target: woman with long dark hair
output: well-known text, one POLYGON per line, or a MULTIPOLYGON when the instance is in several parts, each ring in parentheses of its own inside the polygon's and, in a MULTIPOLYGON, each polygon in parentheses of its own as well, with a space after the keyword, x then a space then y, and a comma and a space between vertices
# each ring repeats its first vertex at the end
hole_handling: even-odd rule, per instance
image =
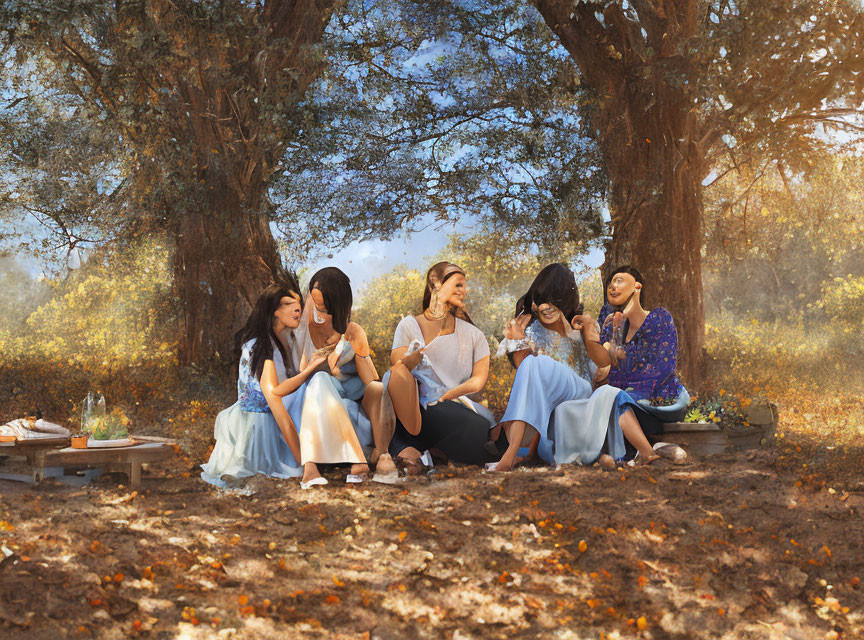
POLYGON ((645 282, 640 272, 632 265, 624 265, 612 270, 605 282, 605 303, 600 315, 601 341, 610 353, 611 367, 608 372, 608 384, 625 390, 637 403, 635 414, 644 432, 651 435, 662 433, 664 423, 682 420, 691 399, 676 375, 678 345, 676 328, 671 314, 665 308, 657 307, 647 311, 643 308, 644 300, 645 282))
POLYGON ((507 433, 509 447, 499 461, 488 466, 491 470, 508 471, 514 466, 518 449, 528 445, 539 433, 538 455, 547 462, 590 464, 605 454, 604 463, 609 464, 625 456, 624 437, 633 443, 648 461, 657 459, 631 411, 635 405, 626 393, 608 386, 591 393, 597 367, 609 366, 609 355, 599 341, 599 330, 593 318, 583 314, 575 278, 567 265, 556 263, 543 268, 517 306, 516 317, 508 326, 498 354, 509 354, 517 370, 505 413, 500 421, 507 433))
POLYGON ((299 371, 294 368, 290 345, 290 332, 298 326, 301 312, 299 286, 293 274, 286 274, 284 282, 271 285, 264 290, 255 303, 246 324, 235 336, 240 351, 237 402, 217 416, 214 432, 216 443, 208 462, 203 466, 202 479, 222 489, 244 490, 248 479, 258 474, 280 478, 296 477, 303 473, 298 463, 301 457, 298 432, 304 383, 323 359, 312 360, 299 371), (282 395, 274 402, 265 395, 275 388, 282 395))
MULTIPOLYGON (((417 473, 422 467, 420 459, 423 451, 433 449, 458 462, 480 464, 497 458, 497 451, 489 440, 489 433, 495 419, 487 408, 472 398, 484 389, 489 373, 489 347, 485 336, 473 323, 465 308, 467 289, 465 272, 454 263, 440 262, 431 267, 427 273, 420 314, 403 317, 395 331, 391 355, 391 369, 385 377, 385 409, 392 405, 390 416, 395 416, 395 431, 389 450, 406 464, 409 473, 417 473)), ((390 438, 385 438, 376 448, 386 447, 390 438)), ((385 410, 382 425, 387 423, 385 410)))
MULTIPOLYGON (((373 418, 376 429, 382 392, 382 386, 373 362, 366 334, 362 327, 350 320, 353 298, 349 277, 336 267, 328 267, 318 271, 311 277, 303 315, 295 335, 294 364, 299 368, 318 357, 324 359, 307 385, 301 419, 303 427, 300 433, 304 488, 327 482, 318 469, 318 463, 349 463, 353 465, 345 481, 358 484, 368 479, 369 469, 364 449, 370 447, 373 440, 373 418)), ((379 470, 389 472, 392 461, 387 457, 377 461, 379 470)))

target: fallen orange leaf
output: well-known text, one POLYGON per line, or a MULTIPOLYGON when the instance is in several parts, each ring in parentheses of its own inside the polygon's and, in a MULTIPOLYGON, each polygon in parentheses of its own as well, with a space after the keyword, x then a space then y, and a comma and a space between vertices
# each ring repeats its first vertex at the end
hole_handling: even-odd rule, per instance
POLYGON ((405 538, 407 536, 407 532, 405 531, 403 531, 399 533, 398 538, 399 542, 402 542, 405 538))
POLYGON ((238 601, 239 605, 243 606, 247 605, 248 601, 248 596, 244 595, 240 595, 239 597, 238 595, 238 601))
POLYGON ((640 616, 636 621, 636 625, 639 630, 644 630, 647 628, 648 624, 646 619, 644 616, 640 616))
POLYGON ((340 603, 340 599, 338 596, 334 595, 328 595, 324 603, 333 605, 338 604, 340 603))
POLYGON ((586 541, 585 540, 581 540, 578 544, 578 550, 583 553, 587 550, 588 546, 586 541))

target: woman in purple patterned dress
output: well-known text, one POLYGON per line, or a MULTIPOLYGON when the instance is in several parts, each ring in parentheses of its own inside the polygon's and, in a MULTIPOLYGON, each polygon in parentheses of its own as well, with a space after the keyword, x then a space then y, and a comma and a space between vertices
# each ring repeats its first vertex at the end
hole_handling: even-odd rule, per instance
POLYGON ((676 376, 678 346, 677 333, 672 316, 665 308, 658 307, 646 312, 642 305, 644 282, 642 275, 636 268, 626 265, 614 269, 605 282, 606 303, 600 313, 601 341, 610 353, 612 363, 608 375, 608 383, 627 392, 639 405, 636 415, 646 435, 663 433, 663 423, 682 420, 691 397, 676 376))

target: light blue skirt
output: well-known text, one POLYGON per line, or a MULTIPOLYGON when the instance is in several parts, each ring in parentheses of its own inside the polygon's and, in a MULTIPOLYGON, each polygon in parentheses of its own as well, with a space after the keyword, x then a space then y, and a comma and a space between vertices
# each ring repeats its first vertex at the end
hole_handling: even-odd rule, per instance
MULTIPOLYGON (((202 466, 201 479, 221 489, 235 490, 243 488, 243 480, 258 474, 282 479, 302 476, 302 467, 295 459, 271 412, 254 412, 244 411, 238 402, 218 414, 214 431, 216 442, 208 462, 202 466)), ((299 428, 305 389, 305 385, 283 398, 283 402, 296 428, 299 428)))
POLYGON ((547 463, 564 464, 568 463, 591 464, 600 456, 605 445, 611 456, 617 460, 625 456, 624 438, 619 425, 620 414, 636 406, 628 394, 614 387, 602 386, 592 393, 592 385, 569 367, 546 355, 528 355, 517 369, 507 408, 501 422, 521 420, 536 429, 540 435, 538 454, 547 463))

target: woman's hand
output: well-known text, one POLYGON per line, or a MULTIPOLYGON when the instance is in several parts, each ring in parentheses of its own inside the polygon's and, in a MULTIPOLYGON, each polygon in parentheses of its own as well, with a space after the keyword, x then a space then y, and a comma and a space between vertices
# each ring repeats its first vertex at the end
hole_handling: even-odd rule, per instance
POLYGON ((585 342, 600 342, 600 337, 597 325, 593 318, 590 314, 575 315, 570 323, 574 330, 581 331, 585 342))
POLYGON ((513 340, 521 340, 525 338, 525 334, 526 328, 532 317, 528 314, 521 314, 520 316, 510 321, 505 329, 504 334, 505 338, 513 340))
POLYGON ((400 362, 410 371, 414 369, 421 361, 424 355, 425 349, 421 349, 403 357, 400 362))
POLYGON ((307 375, 311 375, 313 373, 322 365, 327 362, 327 356, 321 355, 314 355, 308 364, 308 365, 303 368, 303 372, 307 375))

